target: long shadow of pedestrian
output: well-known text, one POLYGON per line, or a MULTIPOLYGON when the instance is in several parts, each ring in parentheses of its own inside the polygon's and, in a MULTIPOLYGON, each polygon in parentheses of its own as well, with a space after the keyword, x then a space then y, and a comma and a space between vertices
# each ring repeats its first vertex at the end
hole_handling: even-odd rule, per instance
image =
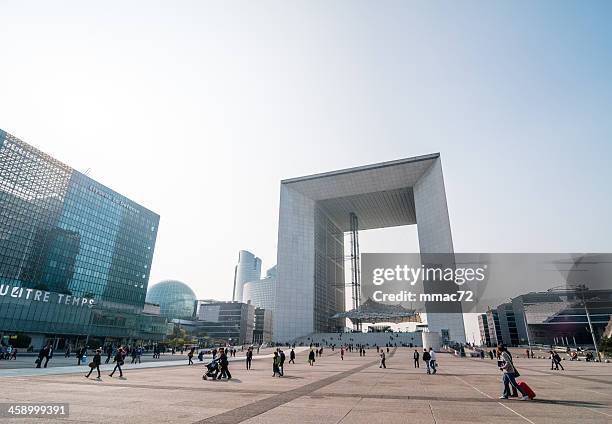
POLYGON ((543 404, 549 404, 567 406, 572 406, 581 407, 579 406, 588 407, 608 407, 601 403, 597 402, 583 401, 561 400, 545 399, 540 399, 536 398, 531 400, 531 402, 543 404))

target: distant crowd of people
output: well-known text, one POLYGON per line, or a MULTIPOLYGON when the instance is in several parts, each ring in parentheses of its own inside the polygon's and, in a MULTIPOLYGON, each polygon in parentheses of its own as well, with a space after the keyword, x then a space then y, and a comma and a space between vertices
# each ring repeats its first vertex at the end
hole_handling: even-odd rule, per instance
POLYGON ((2 345, 0 345, 0 360, 15 360, 17 359, 18 349, 15 348, 11 345, 6 346, 2 345))

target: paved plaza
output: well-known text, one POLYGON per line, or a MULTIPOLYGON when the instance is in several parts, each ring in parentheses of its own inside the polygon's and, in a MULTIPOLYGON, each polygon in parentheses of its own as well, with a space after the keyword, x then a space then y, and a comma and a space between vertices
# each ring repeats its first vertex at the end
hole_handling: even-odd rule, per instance
MULTIPOLYGON (((31 368, 21 376, 15 369, 12 376, 0 376, 0 402, 69 402, 70 416, 62 421, 89 423, 153 423, 160 422, 183 423, 391 423, 575 423, 612 423, 612 365, 564 361, 565 371, 551 371, 549 360, 516 358, 515 362, 524 379, 538 393, 534 401, 498 400, 502 391, 501 374, 494 361, 487 359, 458 358, 448 354, 438 354, 439 370, 436 375, 426 375, 424 368, 414 369, 412 358, 413 349, 399 348, 387 359, 387 369, 380 369, 375 349, 369 349, 365 358, 350 352, 342 362, 338 350, 326 349, 313 367, 308 365, 305 351, 298 352, 296 364, 286 364, 284 378, 272 378, 271 359, 265 357, 255 358, 251 371, 245 371, 243 361, 231 362, 232 381, 202 381, 203 365, 187 366, 182 362, 167 366, 125 369, 125 379, 110 378, 105 371, 101 381, 84 379, 85 368, 79 373, 69 370, 62 374, 31 375, 31 368)), ((18 423, 45 422, 49 420, 21 418, 1 421, 18 423)))

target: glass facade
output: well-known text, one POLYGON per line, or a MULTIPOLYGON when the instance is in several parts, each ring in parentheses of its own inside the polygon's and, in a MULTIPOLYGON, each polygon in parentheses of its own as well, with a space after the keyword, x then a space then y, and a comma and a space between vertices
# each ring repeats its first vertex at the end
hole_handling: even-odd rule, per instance
MULTIPOLYGON (((518 316, 525 315, 527 322, 532 343, 563 345, 592 345, 592 336, 590 332, 586 311, 588 310, 595 337, 598 342, 604 334, 606 327, 612 317, 612 290, 606 289, 600 290, 596 289, 587 291, 582 294, 578 291, 572 290, 559 293, 554 291, 524 294, 513 299, 517 312, 514 313, 518 316), (581 298, 584 293, 585 299, 581 298)), ((525 321, 521 320, 522 329, 525 321)))
POLYGON ((316 332, 334 332, 341 331, 345 326, 345 320, 332 318, 337 312, 345 310, 344 251, 344 233, 327 215, 322 208, 316 207, 315 212, 315 222, 314 241, 315 245, 314 268, 314 328, 316 332))
POLYGON ((478 319, 480 335, 480 339, 482 344, 489 347, 492 346, 490 337, 487 313, 478 315, 478 319))
POLYGON ((244 284, 243 291, 243 302, 252 304, 256 307, 272 311, 274 307, 276 295, 276 291, 278 286, 278 280, 276 270, 276 266, 275 266, 268 270, 265 278, 255 281, 251 281, 244 284))
POLYGON ((223 340, 228 342, 233 345, 250 344, 253 340, 253 333, 255 321, 255 306, 239 302, 230 302, 200 301, 198 308, 198 318, 197 325, 200 330, 206 332, 209 337, 214 340, 223 340))
POLYGON ((194 317, 196 305, 196 296, 189 286, 179 281, 170 280, 166 280, 152 286, 148 292, 146 299, 148 303, 158 304, 160 307, 160 314, 170 319, 190 319, 194 317))
POLYGON ((490 342, 492 346, 496 346, 500 343, 503 343, 500 322, 497 309, 489 309, 486 313, 487 317, 487 321, 489 328, 489 332, 490 342))
POLYGON ((9 134, 0 129, 0 332, 31 332, 60 335, 85 335, 101 337, 154 338, 157 330, 162 328, 160 336, 165 332, 165 322, 158 317, 142 314, 159 221, 158 215, 9 134))
POLYGON ((261 308, 255 308, 255 321, 253 331, 253 343, 256 344, 270 343, 272 340, 273 332, 272 315, 272 311, 261 308))

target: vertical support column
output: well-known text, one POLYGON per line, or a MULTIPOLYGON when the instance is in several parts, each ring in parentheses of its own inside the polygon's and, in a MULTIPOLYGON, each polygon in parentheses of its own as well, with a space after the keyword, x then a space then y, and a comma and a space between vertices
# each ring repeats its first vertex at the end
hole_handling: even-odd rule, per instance
MULTIPOLYGON (((437 158, 413 187, 419 245, 421 254, 442 254, 453 255, 454 252, 443 176, 440 158, 437 158)), ((454 313, 425 313, 429 330, 441 333, 448 332, 451 340, 462 343, 466 342, 464 323, 460 304, 454 313)))
POLYGON ((312 333, 314 329, 314 287, 315 249, 314 239, 315 231, 315 202, 281 183, 277 262, 278 282, 274 297, 273 330, 274 340, 280 342, 288 342, 298 337, 312 333))
MULTIPOLYGON (((350 215, 350 227, 351 249, 351 273, 352 277, 351 282, 352 292, 353 310, 359 310, 360 306, 360 283, 361 279, 360 260, 358 229, 358 218, 356 214, 351 212, 350 215)), ((353 322, 354 330, 361 331, 361 321, 353 322)))

